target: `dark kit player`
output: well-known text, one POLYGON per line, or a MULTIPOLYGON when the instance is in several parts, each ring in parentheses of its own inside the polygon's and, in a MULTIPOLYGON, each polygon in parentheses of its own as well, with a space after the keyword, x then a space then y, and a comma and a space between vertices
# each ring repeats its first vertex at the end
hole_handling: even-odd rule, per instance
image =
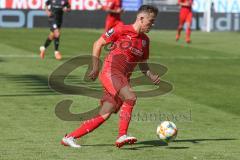
POLYGON ((47 0, 45 4, 46 4, 46 6, 45 10, 48 16, 49 25, 50 29, 50 33, 48 36, 48 37, 43 46, 40 47, 40 57, 43 59, 47 48, 50 44, 53 39, 54 41, 54 47, 55 51, 54 54, 56 59, 59 60, 62 58, 62 57, 59 51, 60 34, 61 24, 62 26, 63 16, 64 12, 66 12, 70 11, 70 5, 68 1, 69 0, 47 0))

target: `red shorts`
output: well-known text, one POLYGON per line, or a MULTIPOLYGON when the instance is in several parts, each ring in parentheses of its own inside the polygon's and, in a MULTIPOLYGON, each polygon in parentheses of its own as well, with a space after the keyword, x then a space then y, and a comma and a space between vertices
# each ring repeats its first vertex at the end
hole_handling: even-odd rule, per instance
POLYGON ((192 23, 192 18, 193 14, 192 16, 192 11, 188 9, 183 8, 183 9, 180 10, 179 17, 179 23, 182 25, 186 22, 190 24, 192 23))
POLYGON ((99 78, 101 82, 103 87, 104 87, 104 91, 103 96, 101 100, 101 104, 102 106, 103 102, 108 101, 108 102, 113 104, 115 109, 115 112, 117 112, 120 108, 121 107, 123 102, 121 98, 119 97, 119 93, 120 89, 128 85, 129 85, 129 81, 127 77, 120 73, 116 74, 117 73, 111 73, 109 70, 105 71, 107 70, 100 72, 99 78))

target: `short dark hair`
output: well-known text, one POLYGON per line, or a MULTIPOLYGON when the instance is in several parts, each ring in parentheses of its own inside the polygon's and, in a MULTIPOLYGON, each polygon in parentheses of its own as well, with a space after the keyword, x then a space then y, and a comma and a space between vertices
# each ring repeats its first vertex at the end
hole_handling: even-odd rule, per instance
POLYGON ((144 12, 149 13, 154 13, 154 15, 157 15, 158 13, 158 8, 155 7, 151 5, 142 5, 138 10, 137 15, 140 13, 144 12))

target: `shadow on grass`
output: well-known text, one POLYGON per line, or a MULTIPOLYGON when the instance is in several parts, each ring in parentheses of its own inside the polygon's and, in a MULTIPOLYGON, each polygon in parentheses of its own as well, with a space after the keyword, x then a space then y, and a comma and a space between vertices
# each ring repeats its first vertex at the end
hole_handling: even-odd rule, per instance
MULTIPOLYGON (((170 146, 167 144, 158 140, 151 140, 147 141, 142 141, 135 143, 137 144, 131 145, 126 145, 120 149, 125 150, 138 150, 146 148, 159 147, 164 147, 166 149, 187 149, 191 147, 185 146, 178 146, 180 147, 174 146, 170 146)), ((221 138, 217 139, 190 139, 176 140, 172 142, 171 143, 171 144, 178 143, 184 143, 188 142, 192 143, 197 144, 204 141, 227 141, 236 140, 238 139, 230 138, 221 138)), ((84 144, 81 146, 94 147, 105 147, 103 146, 112 147, 116 147, 112 144, 96 144, 90 145, 84 144)))
MULTIPOLYGON (((48 76, 42 75, 27 75, 29 74, 21 75, 14 75, 0 74, 0 79, 5 79, 8 84, 12 82, 14 84, 12 85, 17 85, 17 88, 15 88, 15 94, 13 93, 7 93, 0 95, 0 97, 13 97, 18 96, 16 97, 27 96, 40 96, 57 95, 61 93, 56 93, 56 92, 49 88, 48 81, 48 76)), ((68 76, 67 78, 70 83, 73 84, 81 85, 85 86, 86 84, 87 83, 82 81, 80 76, 68 76)), ((99 87, 96 89, 101 89, 101 87, 97 86, 94 88, 99 87)), ((1 62, 1 58, 0 60, 1 62)))
POLYGON ((165 149, 188 149, 190 147, 168 147, 165 149))
POLYGON ((115 145, 113 144, 81 144, 81 146, 86 147, 115 147, 115 145))
MULTIPOLYGON (((154 140, 150 141, 144 141, 138 142, 132 145, 126 145, 120 149, 124 150, 138 150, 144 148, 156 147, 163 146, 167 146, 169 145, 165 143, 158 140, 154 140)), ((107 147, 105 146, 111 147, 115 147, 115 145, 113 144, 98 144, 90 145, 84 144, 81 146, 94 147, 107 147)))
POLYGON ((6 62, 4 60, 0 58, 0 62, 6 62))
POLYGON ((203 141, 227 141, 231 140, 229 141, 234 140, 238 140, 234 138, 220 138, 218 139, 188 139, 176 140, 173 142, 179 143, 184 142, 188 142, 195 143, 193 144, 199 143, 203 141))
MULTIPOLYGON (((137 148, 135 147, 132 146, 134 146, 145 145, 140 147, 141 149, 143 147, 147 147, 162 146, 167 146, 169 145, 165 143, 158 140, 153 140, 151 141, 144 141, 138 142, 132 145, 124 145, 127 146, 131 146, 131 148, 127 148, 130 149, 132 149, 137 148)), ((96 144, 92 145, 84 144, 82 146, 98 147, 107 146, 116 146, 113 144, 96 144)), ((139 148, 138 146, 137 149, 138 148, 139 148)), ((122 149, 124 149, 123 147, 122 149)))
POLYGON ((8 94, 0 95, 0 97, 4 97, 19 96, 27 96, 46 95, 53 95, 57 94, 53 92, 48 86, 48 76, 40 75, 11 75, 1 74, 0 77, 1 79, 5 79, 8 83, 12 82, 14 84, 12 85, 17 85, 17 89, 16 87, 15 90, 16 94, 8 94))
MULTIPOLYGON (((171 146, 167 146, 169 145, 165 143, 158 140, 151 140, 149 141, 142 141, 137 143, 131 147, 127 148, 123 148, 121 149, 128 150, 138 150, 142 148, 146 148, 155 147, 165 146, 165 149, 187 149, 190 147, 181 146, 177 147, 171 146), (138 145, 143 145, 141 146, 136 146, 138 145)), ((230 138, 221 138, 217 139, 190 139, 176 140, 170 143, 181 143, 190 142, 196 144, 197 144, 203 141, 223 141, 236 140, 238 139, 230 138)))

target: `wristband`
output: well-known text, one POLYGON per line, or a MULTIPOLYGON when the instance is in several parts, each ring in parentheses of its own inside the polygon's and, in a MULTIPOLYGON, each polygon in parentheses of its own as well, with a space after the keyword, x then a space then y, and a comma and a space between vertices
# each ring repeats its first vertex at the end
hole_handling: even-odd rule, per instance
POLYGON ((146 74, 149 78, 150 76, 150 70, 147 70, 146 74))

